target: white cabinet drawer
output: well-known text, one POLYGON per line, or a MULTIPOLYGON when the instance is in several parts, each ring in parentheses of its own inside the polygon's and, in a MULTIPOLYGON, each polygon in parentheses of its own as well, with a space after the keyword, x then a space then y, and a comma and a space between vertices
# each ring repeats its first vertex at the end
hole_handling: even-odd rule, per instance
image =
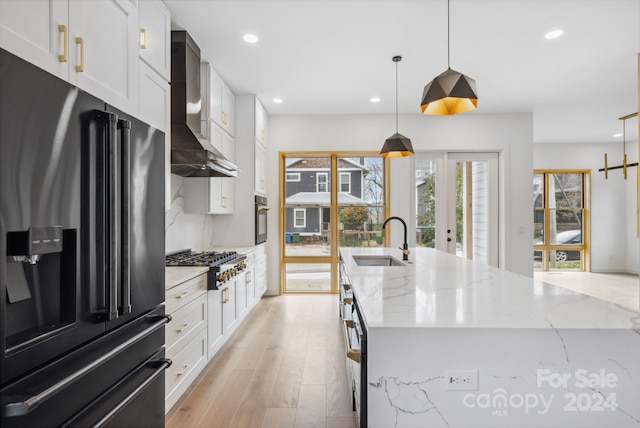
POLYGON ((207 297, 205 293, 203 295, 171 314, 173 319, 169 322, 165 328, 166 354, 168 358, 172 358, 176 354, 191 340, 202 330, 206 328, 207 312, 207 297))
POLYGON ((196 277, 177 286, 167 290, 165 298, 166 304, 166 312, 172 314, 185 305, 206 293, 207 289, 207 277, 205 273, 196 277))
POLYGON ((206 341, 206 330, 202 330, 195 338, 172 359, 173 363, 165 372, 165 391, 166 395, 165 404, 165 410, 168 411, 184 392, 206 364, 207 360, 206 355, 207 350, 206 341))

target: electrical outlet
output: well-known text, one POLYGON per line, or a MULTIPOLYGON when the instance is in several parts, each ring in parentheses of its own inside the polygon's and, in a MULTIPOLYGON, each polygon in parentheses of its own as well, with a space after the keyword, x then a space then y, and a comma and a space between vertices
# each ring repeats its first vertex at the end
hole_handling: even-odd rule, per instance
POLYGON ((478 370, 445 370, 445 390, 456 391, 474 391, 478 390, 478 370))

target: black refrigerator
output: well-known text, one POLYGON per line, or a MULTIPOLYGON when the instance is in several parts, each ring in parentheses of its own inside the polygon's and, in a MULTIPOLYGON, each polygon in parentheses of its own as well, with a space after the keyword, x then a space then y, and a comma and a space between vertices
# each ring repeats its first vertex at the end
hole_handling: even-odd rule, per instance
POLYGON ((164 134, 6 51, 0 49, 0 291, 0 371, 1 427, 103 426, 164 426, 164 371, 172 362, 164 357, 164 327, 169 319, 164 310, 164 134))

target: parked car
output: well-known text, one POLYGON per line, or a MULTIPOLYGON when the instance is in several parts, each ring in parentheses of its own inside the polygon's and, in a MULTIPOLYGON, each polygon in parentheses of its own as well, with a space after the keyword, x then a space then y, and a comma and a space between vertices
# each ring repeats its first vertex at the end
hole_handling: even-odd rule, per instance
MULTIPOLYGON (((580 245, 583 243, 582 238, 582 231, 577 229, 560 232, 556 236, 556 245, 580 245)), ((580 250, 569 250, 563 249, 561 250, 555 250, 555 258, 557 262, 573 260, 580 260, 580 250)), ((541 260, 542 255, 542 251, 538 250, 534 250, 534 260, 541 260)), ((533 243, 539 245, 543 244, 542 239, 538 239, 533 243)))

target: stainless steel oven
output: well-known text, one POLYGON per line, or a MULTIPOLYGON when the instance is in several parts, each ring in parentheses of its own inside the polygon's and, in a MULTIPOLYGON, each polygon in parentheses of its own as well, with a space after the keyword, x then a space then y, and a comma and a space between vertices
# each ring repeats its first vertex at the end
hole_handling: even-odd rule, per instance
POLYGON ((255 245, 266 242, 267 238, 267 216, 269 208, 267 204, 267 198, 260 196, 255 196, 255 245))

